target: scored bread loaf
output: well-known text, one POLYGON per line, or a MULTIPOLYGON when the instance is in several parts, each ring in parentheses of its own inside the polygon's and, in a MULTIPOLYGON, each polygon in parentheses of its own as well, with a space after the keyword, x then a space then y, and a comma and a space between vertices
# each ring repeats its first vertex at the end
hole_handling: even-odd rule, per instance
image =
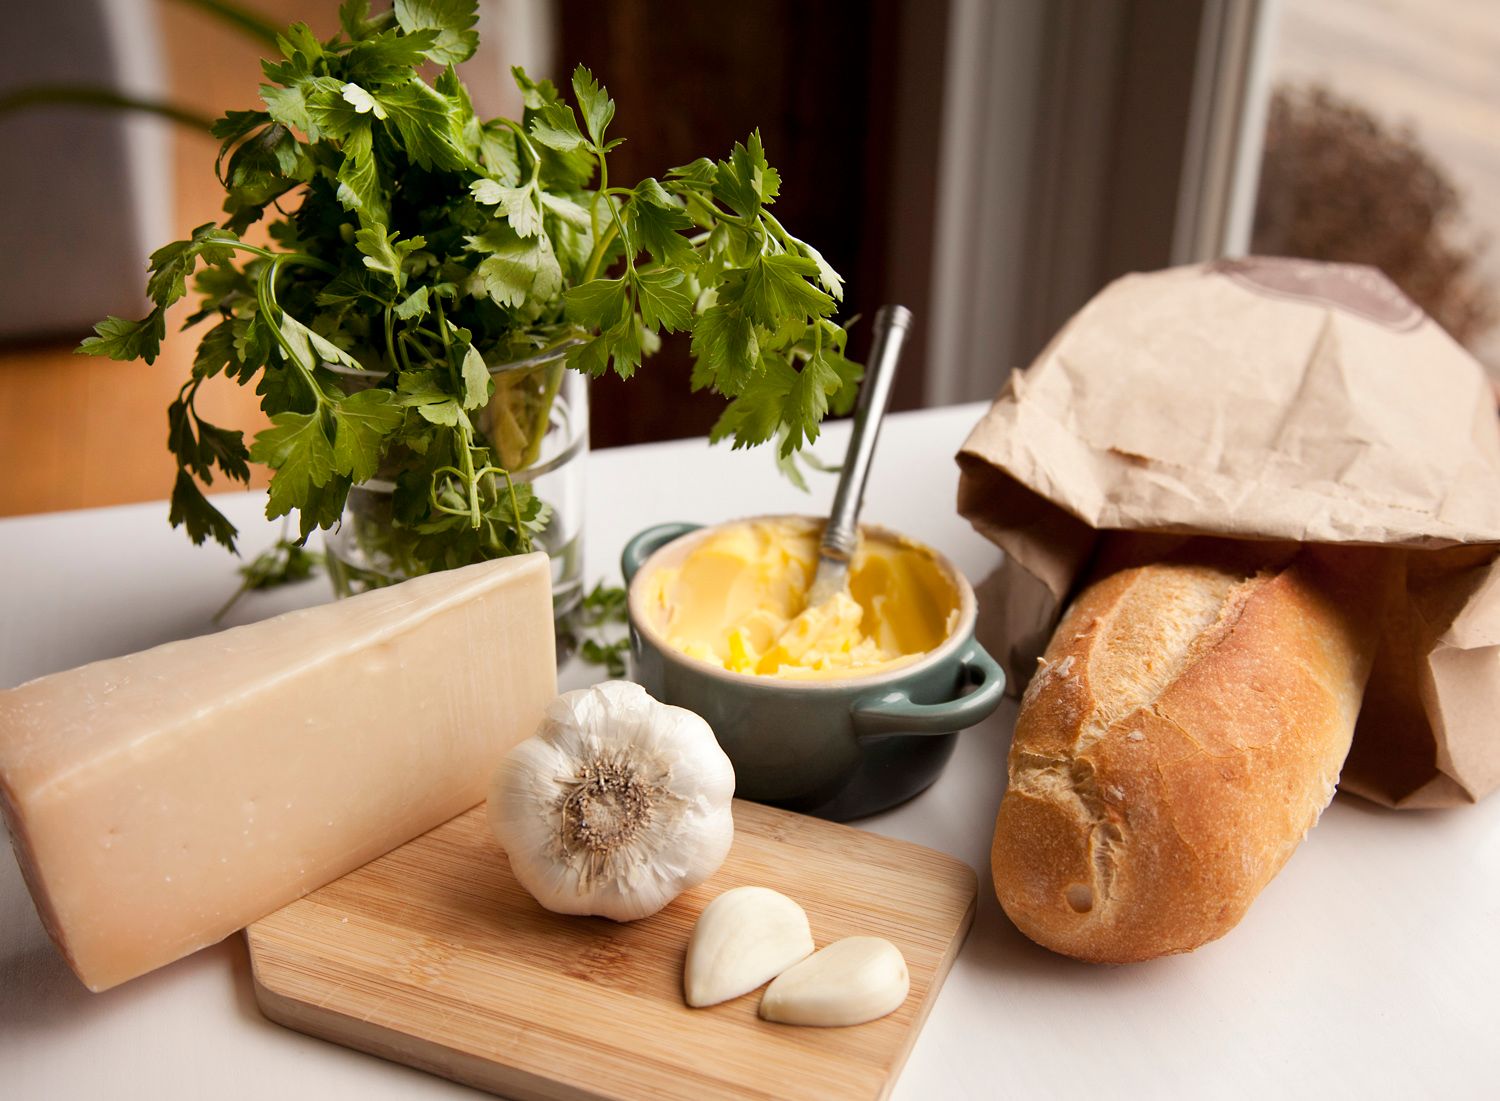
POLYGON ((1051 950, 1093 962, 1132 962, 1192 949, 1231 930, 1330 802, 1350 742, 1393 573, 1390 555, 1366 549, 1116 536, 1106 546, 1092 580, 1066 612, 1024 696, 1009 757, 1009 783, 999 811, 992 851, 995 889, 1005 911, 1023 933, 1051 950))

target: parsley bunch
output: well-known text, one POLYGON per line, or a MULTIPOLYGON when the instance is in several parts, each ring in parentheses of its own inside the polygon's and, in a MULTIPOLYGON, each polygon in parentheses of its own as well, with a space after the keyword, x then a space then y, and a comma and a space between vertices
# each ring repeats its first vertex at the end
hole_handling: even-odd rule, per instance
POLYGON ((824 415, 850 407, 861 368, 844 357, 846 331, 831 319, 842 291, 840 278, 813 247, 791 235, 769 211, 781 185, 755 133, 720 162, 704 158, 625 188, 609 180, 613 100, 581 65, 571 79, 576 112, 552 84, 513 70, 525 104, 522 119, 479 119, 453 67, 477 46, 475 0, 397 0, 391 10, 372 16, 368 0, 344 0, 339 35, 322 42, 299 22, 278 38, 281 59, 263 62, 262 110, 230 111, 215 125, 227 217, 153 253, 147 290, 155 308, 139 321, 108 317, 79 351, 151 363, 159 353, 167 309, 186 295, 190 278, 201 297, 186 326, 208 322, 189 377, 169 410, 169 445, 179 464, 169 517, 198 544, 211 537, 233 549, 237 531, 201 492, 217 475, 246 482, 252 460, 272 468, 267 516, 298 515, 301 538, 339 522, 350 487, 378 477, 394 483, 393 536, 405 572, 421 572, 524 551, 549 521, 549 508, 513 473, 533 463, 557 388, 556 378, 494 382, 489 367, 539 352, 565 352, 570 369, 630 377, 667 331, 691 333, 693 389, 709 388, 731 399, 711 435, 740 447, 776 440, 782 464, 816 437, 824 415), (256 390, 272 423, 247 446, 242 433, 203 420, 194 401, 204 381, 220 373, 256 390), (251 244, 241 236, 264 219, 269 244, 251 244))

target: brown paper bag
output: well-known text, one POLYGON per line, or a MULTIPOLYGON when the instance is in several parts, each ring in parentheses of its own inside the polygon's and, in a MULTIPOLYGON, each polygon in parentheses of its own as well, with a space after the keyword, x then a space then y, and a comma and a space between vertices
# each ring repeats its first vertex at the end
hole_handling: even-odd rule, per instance
POLYGON ((1405 595, 1392 610, 1341 786, 1392 807, 1436 807, 1476 801, 1500 783, 1500 432, 1492 391, 1480 365, 1377 271, 1365 267, 1252 257, 1126 277, 1107 287, 1064 327, 1026 372, 1015 372, 960 452, 959 511, 1007 553, 999 572, 981 587, 988 637, 995 642, 1016 691, 1023 688, 1072 588, 1091 560, 1101 528, 1388 546, 1406 561, 1405 595))

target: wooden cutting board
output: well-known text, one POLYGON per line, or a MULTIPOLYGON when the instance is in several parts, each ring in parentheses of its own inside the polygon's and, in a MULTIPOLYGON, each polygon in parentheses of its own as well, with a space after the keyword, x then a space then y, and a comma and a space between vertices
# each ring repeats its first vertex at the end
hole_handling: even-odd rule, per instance
POLYGON ((258 1003, 267 1017, 289 1027, 522 1101, 533 1099, 880 1098, 887 1096, 973 919, 977 877, 966 864, 938 852, 806 816, 736 801, 736 839, 726 863, 709 881, 650 918, 628 924, 557 915, 544 910, 517 884, 478 807, 249 927, 247 932, 258 1003), (861 1026, 827 1029, 775 1025, 758 1019, 759 991, 708 1009, 687 1009, 681 995, 682 964, 690 932, 702 908, 721 891, 743 884, 779 889, 805 906, 817 947, 851 934, 884 935, 901 949, 909 966, 912 993, 895 1014, 861 1026))

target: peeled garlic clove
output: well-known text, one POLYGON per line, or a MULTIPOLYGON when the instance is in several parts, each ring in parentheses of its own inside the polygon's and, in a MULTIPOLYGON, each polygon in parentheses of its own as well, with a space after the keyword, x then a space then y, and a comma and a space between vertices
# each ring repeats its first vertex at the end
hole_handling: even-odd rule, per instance
POLYGON ((836 941, 778 976, 766 990, 760 1006, 760 1016, 767 1020, 790 1024, 822 1026, 857 1025, 886 1015, 900 1007, 909 993, 909 975, 903 956, 892 943, 882 938, 858 936, 836 941))
POLYGON ((684 976, 685 999, 690 1007, 702 1007, 717 1004, 750 992, 812 953, 814 946, 806 914, 796 902, 772 889, 748 886, 727 890, 709 903, 698 919, 688 946, 684 976))
POLYGON ((691 711, 657 702, 636 683, 613 681, 561 694, 548 707, 538 733, 514 747, 497 768, 490 789, 487 817, 517 879, 547 910, 630 921, 656 913, 684 891, 704 881, 724 862, 733 841, 732 797, 735 783, 733 768, 706 721, 691 711))

